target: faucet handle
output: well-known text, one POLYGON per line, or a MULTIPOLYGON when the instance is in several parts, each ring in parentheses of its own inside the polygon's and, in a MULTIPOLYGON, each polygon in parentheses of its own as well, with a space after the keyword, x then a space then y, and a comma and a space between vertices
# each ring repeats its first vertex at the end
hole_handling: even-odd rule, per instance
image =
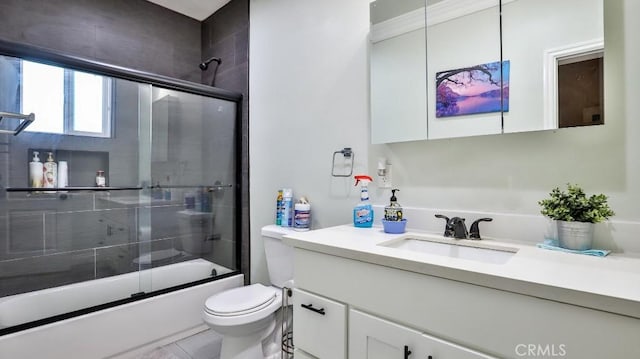
POLYGON ((481 240, 481 238, 479 228, 479 222, 484 222, 482 221, 490 222, 494 219, 490 218, 480 218, 473 222, 471 226, 470 231, 469 238, 472 239, 477 240, 481 240))
POLYGON ((436 214, 435 217, 438 218, 443 219, 446 221, 444 233, 444 237, 452 237, 454 234, 453 227, 451 226, 449 217, 440 214, 436 214))

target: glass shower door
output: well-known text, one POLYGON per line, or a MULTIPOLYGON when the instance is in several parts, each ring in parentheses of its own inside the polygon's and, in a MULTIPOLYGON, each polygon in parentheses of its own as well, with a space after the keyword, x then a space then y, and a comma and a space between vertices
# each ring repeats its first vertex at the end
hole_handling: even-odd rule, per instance
MULTIPOLYGON (((238 269, 236 246, 237 237, 236 220, 236 130, 236 104, 232 102, 153 86, 151 97, 152 101, 151 134, 149 206, 148 217, 150 231, 145 254, 150 267, 157 268, 172 264, 180 264, 181 268, 168 275, 158 270, 147 273, 152 276, 150 290, 158 290, 177 285, 222 275, 238 269)), ((141 277, 141 283, 147 282, 141 277)))
POLYGON ((144 78, 134 82, 135 76, 114 77, 0 55, 0 113, 35 112, 35 122, 15 136, 20 118, 0 118, 0 161, 0 334, 12 332, 22 324, 30 325, 42 319, 53 321, 82 312, 97 310, 103 305, 112 305, 157 291, 207 281, 239 270, 238 242, 240 221, 238 206, 238 102, 211 97, 236 98, 240 95, 220 94, 198 84, 170 83, 166 86, 185 91, 164 89, 151 84, 166 83, 166 79, 144 78), (65 176, 45 176, 44 162, 50 159, 65 176), (55 180, 50 187, 44 187, 45 180, 55 180))

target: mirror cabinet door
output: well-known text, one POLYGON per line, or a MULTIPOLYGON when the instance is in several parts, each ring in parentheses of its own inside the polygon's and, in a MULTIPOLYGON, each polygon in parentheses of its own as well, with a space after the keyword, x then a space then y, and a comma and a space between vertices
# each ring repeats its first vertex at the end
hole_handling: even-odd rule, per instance
POLYGON ((509 94, 510 109, 504 115, 504 133, 547 130, 568 127, 599 124, 604 122, 602 102, 603 89, 603 0, 502 0, 502 41, 503 59, 511 62, 511 90, 509 94))
POLYGON ((372 144, 547 130, 569 127, 603 124, 604 0, 598 0, 425 0, 376 0, 371 3, 371 114, 372 144))
POLYGON ((370 63, 371 139, 373 144, 420 140, 427 140, 426 101, 427 94, 426 73, 425 30, 425 11, 424 0, 377 0, 370 3, 371 34, 370 63))
MULTIPOLYGON (((461 137, 501 133, 501 93, 500 40, 499 1, 478 1, 474 2, 454 0, 427 0, 427 98, 429 139, 461 137)), ((508 76, 505 76, 504 86, 508 86, 508 76)))

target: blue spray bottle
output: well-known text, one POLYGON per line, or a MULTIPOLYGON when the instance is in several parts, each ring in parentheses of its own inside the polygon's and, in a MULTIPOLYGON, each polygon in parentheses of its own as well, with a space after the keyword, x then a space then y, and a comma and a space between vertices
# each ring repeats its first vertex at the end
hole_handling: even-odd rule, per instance
POLYGON ((370 228, 373 224, 374 214, 372 206, 369 202, 368 184, 373 181, 371 177, 367 175, 356 175, 355 178, 356 179, 355 186, 361 183, 361 187, 360 202, 354 207, 353 216, 354 227, 366 228, 370 228))

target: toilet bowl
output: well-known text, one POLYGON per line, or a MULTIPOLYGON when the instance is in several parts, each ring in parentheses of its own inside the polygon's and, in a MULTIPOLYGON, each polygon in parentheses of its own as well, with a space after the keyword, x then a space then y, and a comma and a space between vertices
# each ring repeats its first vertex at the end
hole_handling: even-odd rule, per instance
POLYGON ((204 322, 216 332, 223 336, 221 354, 220 359, 264 359, 264 354, 262 348, 262 341, 272 333, 276 326, 275 312, 280 308, 282 303, 281 290, 274 287, 267 287, 261 284, 254 284, 248 286, 232 289, 213 296, 207 299, 203 315, 204 322))
MULTIPOLYGON (((292 287, 293 267, 293 249, 281 242, 282 236, 290 232, 290 229, 273 226, 266 226, 262 230, 269 273, 272 286, 257 284, 232 289, 219 293, 208 298, 205 303, 203 313, 204 322, 223 337, 220 359, 263 359, 274 354, 263 352, 263 341, 270 339, 280 340, 280 335, 271 335, 279 326, 276 319, 276 311, 282 306, 282 287, 292 287)), ((268 345, 269 348, 280 348, 280 342, 275 345, 268 345)))

